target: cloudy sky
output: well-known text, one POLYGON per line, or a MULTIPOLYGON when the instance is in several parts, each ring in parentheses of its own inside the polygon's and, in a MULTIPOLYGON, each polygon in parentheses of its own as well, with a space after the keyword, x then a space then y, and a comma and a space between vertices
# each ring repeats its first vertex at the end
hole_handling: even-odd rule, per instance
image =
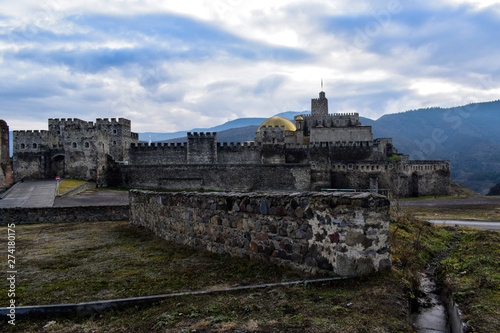
POLYGON ((5 0, 0 2, 0 117, 8 122, 11 130, 47 129, 47 118, 78 118, 90 121, 100 118, 124 117, 132 120, 132 129, 137 132, 169 132, 197 127, 211 127, 239 117, 268 117, 283 111, 302 111, 310 108, 310 99, 318 96, 322 79, 332 112, 357 112, 374 120, 384 114, 431 106, 447 107, 500 99, 500 1, 470 0, 444 0, 422 1, 400 0, 361 1, 311 0, 195 0, 173 1, 137 0, 5 0))

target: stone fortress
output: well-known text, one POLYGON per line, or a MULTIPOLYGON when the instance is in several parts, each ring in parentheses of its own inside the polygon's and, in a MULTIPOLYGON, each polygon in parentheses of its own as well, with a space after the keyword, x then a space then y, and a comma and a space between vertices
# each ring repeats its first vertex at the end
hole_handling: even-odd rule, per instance
POLYGON ((323 90, 317 99, 311 100, 311 115, 296 116, 293 121, 280 117, 272 117, 261 124, 257 131, 254 142, 223 143, 217 142, 217 133, 187 133, 187 143, 159 144, 139 143, 138 134, 131 132, 131 122, 126 119, 97 119, 95 123, 74 119, 49 119, 49 131, 13 131, 13 180, 45 178, 60 176, 95 181, 100 186, 115 186, 180 190, 261 191, 315 191, 323 189, 364 190, 390 190, 401 196, 446 195, 450 194, 450 166, 448 161, 434 161, 410 160, 409 156, 398 152, 389 138, 374 139, 370 126, 364 126, 360 123, 358 113, 328 114, 328 101, 323 90))

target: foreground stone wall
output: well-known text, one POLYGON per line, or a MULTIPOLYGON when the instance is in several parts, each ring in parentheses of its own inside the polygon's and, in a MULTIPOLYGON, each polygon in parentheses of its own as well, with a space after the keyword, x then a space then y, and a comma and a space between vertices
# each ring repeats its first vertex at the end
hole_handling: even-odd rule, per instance
POLYGON ((385 197, 372 193, 325 193, 261 194, 158 192, 132 190, 130 194, 130 220, 132 224, 146 227, 164 239, 214 252, 249 257, 310 272, 322 270, 330 271, 340 275, 358 275, 388 269, 391 265, 389 253, 389 202, 385 197))

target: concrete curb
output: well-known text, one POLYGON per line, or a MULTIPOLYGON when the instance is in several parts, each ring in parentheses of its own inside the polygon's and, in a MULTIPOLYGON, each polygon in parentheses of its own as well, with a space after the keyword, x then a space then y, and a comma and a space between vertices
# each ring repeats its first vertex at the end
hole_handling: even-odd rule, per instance
POLYGON ((20 182, 17 182, 4 192, 0 194, 0 199, 2 199, 10 193, 19 183, 20 182))
POLYGON ((48 316, 66 314, 72 314, 85 315, 89 314, 100 313, 110 309, 115 309, 135 305, 142 305, 160 301, 173 297, 191 295, 198 295, 254 289, 278 286, 324 282, 349 279, 351 277, 335 277, 319 279, 284 282, 263 284, 259 285, 243 286, 214 290, 210 290, 186 292, 182 292, 169 294, 148 296, 120 299, 72 304, 64 304, 33 306, 29 306, 10 308, 0 308, 0 318, 7 321, 12 310, 16 318, 26 316, 48 316))

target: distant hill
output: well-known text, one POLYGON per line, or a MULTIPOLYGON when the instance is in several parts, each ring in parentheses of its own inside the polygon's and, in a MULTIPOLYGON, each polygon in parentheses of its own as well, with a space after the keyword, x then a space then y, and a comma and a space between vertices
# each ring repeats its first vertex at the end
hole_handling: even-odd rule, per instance
MULTIPOLYGON (((452 180, 482 194, 486 194, 492 186, 500 182, 500 101, 494 101, 449 108, 432 108, 413 110, 405 112, 385 115, 376 120, 360 117, 361 124, 371 126, 375 138, 393 138, 394 145, 402 153, 409 154, 412 159, 450 160, 452 168, 452 180)), ((240 118, 215 127, 203 129, 194 129, 190 132, 218 132, 218 142, 241 142, 253 140, 257 128, 266 118, 240 118)), ((152 133, 152 141, 184 141, 187 131, 172 133, 152 133)), ((290 119, 299 114, 309 113, 309 111, 297 112, 289 111, 277 115, 290 119)), ((150 133, 140 133, 140 140, 148 141, 150 133)))
MULTIPOLYGON (((186 141, 186 136, 188 132, 218 132, 218 142, 234 142, 253 141, 255 135, 255 131, 249 140, 249 134, 244 131, 239 132, 246 137, 238 137, 237 134, 221 134, 221 132, 227 130, 252 126, 258 126, 268 118, 240 118, 224 123, 224 124, 208 128, 195 128, 188 131, 182 131, 170 133, 155 133, 151 132, 139 133, 139 141, 148 142, 151 135, 151 142, 182 142, 186 141), (222 139, 227 136, 232 139, 222 139)), ((300 112, 292 111, 287 111, 275 115, 277 116, 281 116, 288 119, 293 120, 294 116, 304 114, 310 113, 310 111, 304 111, 300 112)))
POLYGON ((434 108, 414 110, 395 114, 384 115, 372 124, 373 133, 375 137, 392 137, 394 144, 401 153, 410 154, 412 159, 437 159, 450 160, 452 168, 452 179, 456 182, 462 184, 479 193, 486 194, 491 187, 500 181, 500 100, 491 102, 478 103, 452 108, 434 108))

